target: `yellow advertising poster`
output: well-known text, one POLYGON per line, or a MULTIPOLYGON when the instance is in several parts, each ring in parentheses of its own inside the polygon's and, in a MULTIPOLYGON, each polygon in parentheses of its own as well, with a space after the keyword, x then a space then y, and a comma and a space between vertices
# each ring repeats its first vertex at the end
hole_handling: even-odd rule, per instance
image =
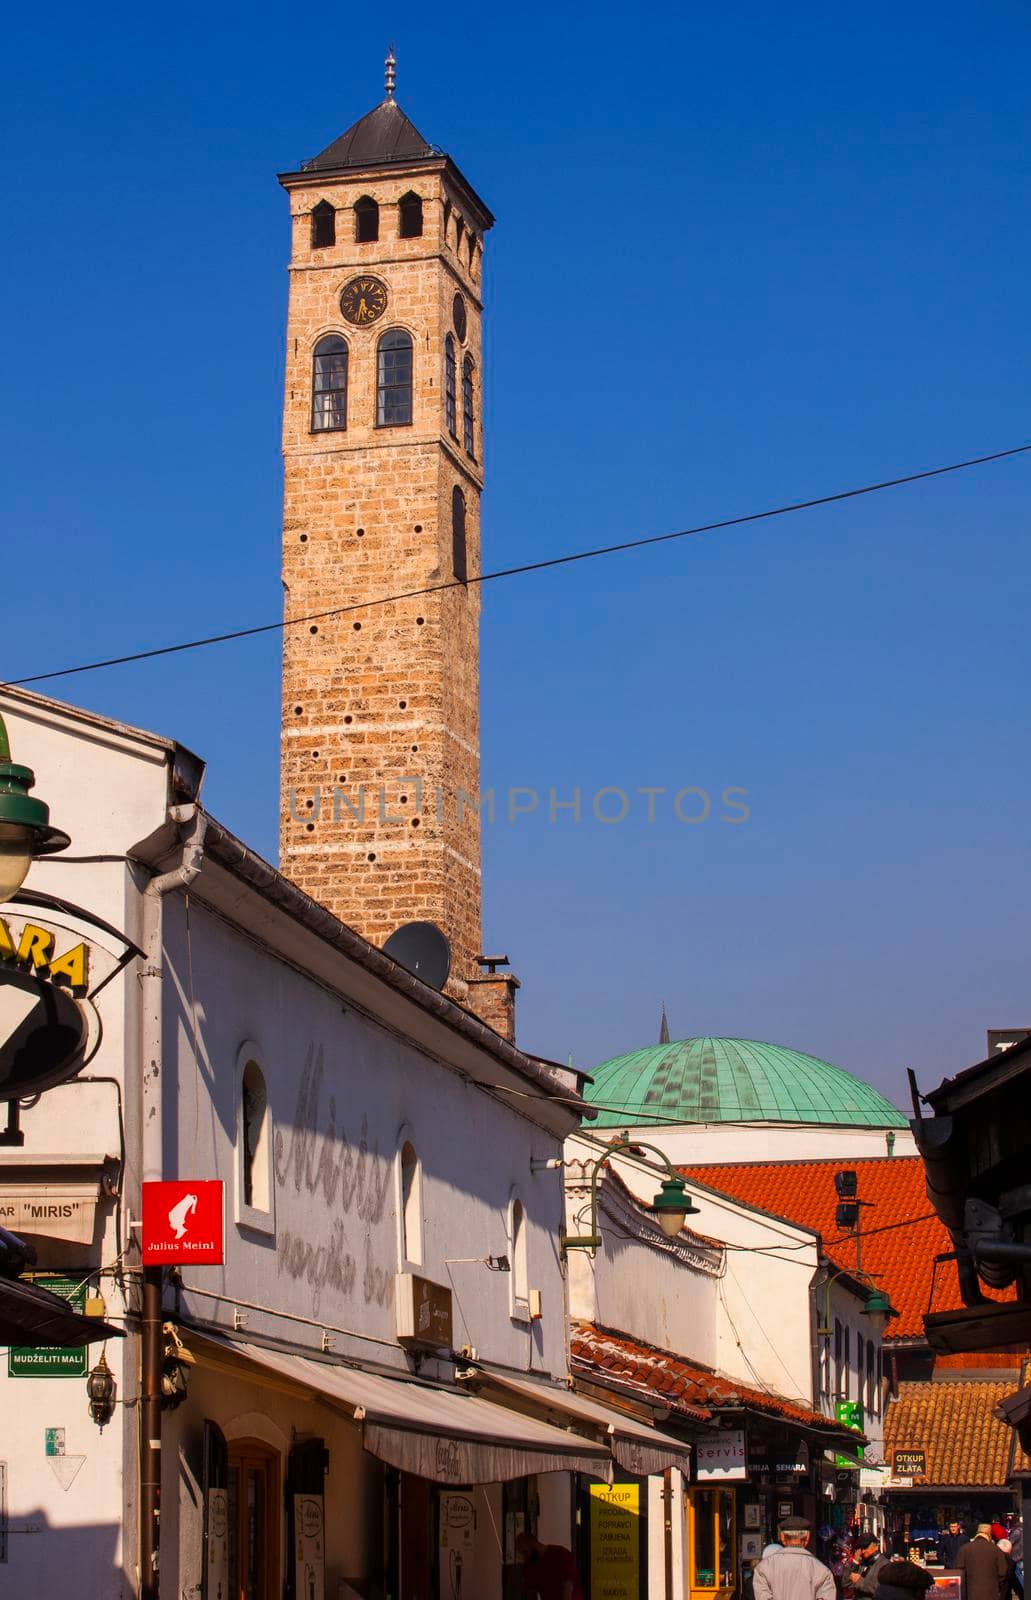
POLYGON ((640 1488, 639 1484, 617 1483, 612 1485, 590 1484, 590 1559, 592 1600, 640 1600, 640 1488))

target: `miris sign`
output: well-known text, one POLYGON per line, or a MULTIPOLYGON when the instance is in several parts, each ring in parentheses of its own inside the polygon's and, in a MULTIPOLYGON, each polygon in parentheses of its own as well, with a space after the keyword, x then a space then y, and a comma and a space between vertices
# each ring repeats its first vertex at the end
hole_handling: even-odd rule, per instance
POLYGON ((119 962, 106 951, 67 927, 17 912, 13 905, 0 918, 0 1102, 31 1096, 74 1077, 89 1060, 99 1041, 99 1019, 89 996, 95 991, 97 970, 105 968, 112 976, 119 962))

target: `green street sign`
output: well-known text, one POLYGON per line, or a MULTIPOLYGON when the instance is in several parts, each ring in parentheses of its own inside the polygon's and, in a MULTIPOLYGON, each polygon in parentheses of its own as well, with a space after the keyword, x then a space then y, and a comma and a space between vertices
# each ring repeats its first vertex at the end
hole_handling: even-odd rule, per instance
MULTIPOLYGON (((863 1406, 860 1402, 838 1401, 835 1407, 835 1417, 838 1422, 858 1432, 863 1432, 864 1417, 863 1406)), ((857 1470, 857 1462, 862 1461, 864 1454, 864 1447, 858 1444, 851 1456, 835 1455, 835 1466, 840 1469, 848 1469, 857 1470)))
MULTIPOLYGON (((8 1353, 8 1377, 13 1378, 84 1378, 87 1372, 87 1352, 85 1347, 33 1346, 23 1347, 11 1346, 8 1353)), ((75 1278, 56 1277, 35 1280, 40 1286, 64 1298, 80 1313, 84 1309, 85 1289, 75 1278)))

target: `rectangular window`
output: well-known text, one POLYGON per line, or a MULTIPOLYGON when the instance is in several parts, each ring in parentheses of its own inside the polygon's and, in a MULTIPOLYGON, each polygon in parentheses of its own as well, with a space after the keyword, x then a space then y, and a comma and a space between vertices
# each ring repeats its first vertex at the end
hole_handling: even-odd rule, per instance
POLYGON ((449 336, 446 342, 445 351, 445 418, 447 430, 451 436, 457 438, 456 362, 453 343, 449 336))
POLYGON ((378 422, 380 426, 406 425, 412 422, 412 349, 410 343, 394 348, 381 347, 379 352, 380 372, 378 403, 378 422))
POLYGON ((473 395, 473 379, 471 362, 467 359, 463 366, 462 396, 463 400, 463 441, 465 450, 470 457, 475 458, 474 416, 473 395))

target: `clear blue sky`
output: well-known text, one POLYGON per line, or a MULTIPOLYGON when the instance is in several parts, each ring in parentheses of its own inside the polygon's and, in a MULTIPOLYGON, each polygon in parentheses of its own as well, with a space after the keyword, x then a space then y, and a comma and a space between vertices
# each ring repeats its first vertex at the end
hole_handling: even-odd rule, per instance
MULTIPOLYGON (((1028 437, 1028 11, 1021 5, 650 7, 296 10, 278 5, 74 8, 61 0, 43 13, 20 7, 4 24, 6 378, 3 385, 4 677, 279 616, 280 418, 288 206, 274 175, 315 153, 381 97, 384 43, 397 41, 400 102, 424 134, 453 154, 500 219, 488 243, 489 357, 485 562, 492 567, 730 515, 1022 442, 1028 437)), ((521 1042, 589 1064, 652 1039, 665 999, 675 1036, 709 1032, 765 1038, 828 1056, 900 1098, 910 1063, 926 1085, 981 1056, 985 1026, 1031 1023, 1027 951, 1027 512, 1031 462, 1022 459, 927 486, 491 587, 483 596, 484 783, 537 787, 544 814, 486 830, 487 946, 507 951, 521 977, 521 1042), (622 825, 602 826, 588 812, 599 787, 666 786, 650 826, 640 795, 622 825), (671 793, 691 784, 712 793, 713 817, 697 826, 673 818, 671 793), (546 792, 581 787, 588 816, 548 825, 546 792), (720 824, 718 795, 730 784, 748 790, 749 822, 720 824)), ((209 808, 267 856, 276 854, 278 643, 275 637, 50 685, 49 692, 177 737, 207 758, 209 808)))

